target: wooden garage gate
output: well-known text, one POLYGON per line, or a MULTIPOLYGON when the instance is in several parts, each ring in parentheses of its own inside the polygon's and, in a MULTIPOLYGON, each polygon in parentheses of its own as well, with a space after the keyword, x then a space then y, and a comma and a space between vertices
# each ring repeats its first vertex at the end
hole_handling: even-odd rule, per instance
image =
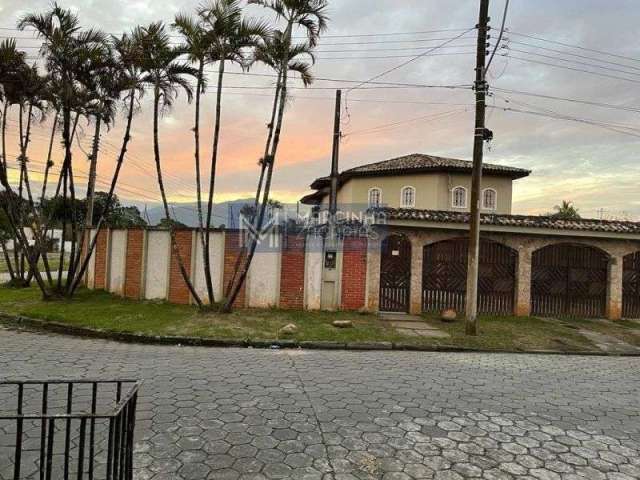
POLYGON ((623 273, 623 310, 622 314, 624 318, 636 319, 640 318, 640 251, 633 254, 629 255, 624 258, 623 273))
POLYGON ((568 317, 603 318, 606 313, 606 306, 609 256, 601 250, 583 245, 559 244, 546 247, 534 252, 532 260, 532 314, 549 317, 568 317))
MULTIPOLYGON (((453 309, 460 313, 466 311, 466 297, 468 238, 459 238, 424 246, 422 291, 423 312, 439 312, 446 309, 453 309)), ((482 239, 480 250, 480 264, 478 288, 478 310, 480 314, 501 315, 512 315, 514 310, 516 277, 517 252, 502 244, 482 239)))

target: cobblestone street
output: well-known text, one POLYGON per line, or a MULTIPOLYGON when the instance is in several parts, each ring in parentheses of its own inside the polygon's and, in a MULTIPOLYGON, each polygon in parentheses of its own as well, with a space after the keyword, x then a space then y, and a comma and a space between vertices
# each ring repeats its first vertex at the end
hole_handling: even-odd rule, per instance
MULTIPOLYGON (((396 480, 428 478, 443 479, 486 478, 623 480, 640 478, 640 358, 486 354, 306 351, 188 348, 133 345, 0 329, 0 379, 58 378, 140 378, 144 380, 138 404, 135 462, 135 476, 139 479, 235 479, 239 478, 370 479, 396 480)), ((0 478, 9 478, 7 468, 0 468, 0 478)), ((8 442, 0 430, 0 449, 8 442)))

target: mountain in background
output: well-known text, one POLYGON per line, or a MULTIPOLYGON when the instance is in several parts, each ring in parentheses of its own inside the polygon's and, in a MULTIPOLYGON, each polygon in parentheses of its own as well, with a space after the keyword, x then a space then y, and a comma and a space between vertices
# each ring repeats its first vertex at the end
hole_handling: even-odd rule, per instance
MULTIPOLYGON (((243 206, 248 204, 252 205, 255 199, 238 199, 230 201, 214 204, 212 223, 213 227, 218 227, 225 226, 229 228, 238 228, 240 213, 243 206)), ((172 219, 191 227, 198 227, 197 203, 193 202, 191 203, 173 203, 169 204, 172 219)), ((136 204, 142 213, 142 217, 146 220, 149 225, 157 225, 165 216, 164 209, 161 204, 136 204)), ((284 209, 288 216, 295 217, 298 206, 295 204, 283 204, 284 209)), ((300 205, 300 212, 303 213, 307 211, 308 207, 304 205, 300 205)), ((203 215, 206 215, 206 201, 203 207, 203 215)))

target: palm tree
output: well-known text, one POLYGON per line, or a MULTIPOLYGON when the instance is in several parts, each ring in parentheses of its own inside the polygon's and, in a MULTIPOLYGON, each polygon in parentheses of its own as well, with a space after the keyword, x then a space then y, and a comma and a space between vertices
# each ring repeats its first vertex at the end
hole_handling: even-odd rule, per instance
MULTIPOLYGON (((26 174, 27 150, 30 140, 31 125, 33 109, 43 110, 39 96, 42 83, 35 68, 26 65, 24 52, 17 51, 15 40, 6 40, 0 43, 0 85, 2 89, 1 97, 4 102, 2 116, 2 159, 0 163, 0 182, 5 190, 5 196, 1 206, 13 236, 14 248, 13 280, 25 286, 30 282, 25 275, 25 259, 29 265, 29 269, 33 270, 35 263, 32 249, 23 230, 28 209, 24 202, 23 191, 25 180, 32 210, 34 205, 29 182, 26 174), (19 153, 20 174, 18 187, 19 193, 15 193, 9 181, 7 158, 6 138, 7 118, 11 105, 18 105, 19 141, 19 153), (25 109, 27 117, 26 127, 24 123, 25 109)), ((35 276, 39 286, 44 285, 40 276, 35 276)))
POLYGON ((209 33, 205 31, 201 18, 195 19, 179 13, 175 18, 173 26, 181 35, 185 43, 183 48, 187 53, 189 61, 197 65, 197 79, 195 95, 195 119, 193 131, 194 135, 194 157, 195 161, 197 209, 198 219, 198 234, 200 239, 204 262, 205 281, 210 305, 215 302, 213 290, 209 260, 208 242, 205 238, 203 213, 202 208, 202 187, 200 157, 200 118, 201 94, 205 91, 206 85, 204 74, 204 69, 208 61, 208 49, 212 41, 209 33))
POLYGON ((96 247, 98 235, 112 207, 115 197, 115 191, 121 169, 123 165, 131 136, 131 130, 133 118, 137 103, 144 94, 144 88, 145 80, 140 61, 143 47, 142 40, 142 33, 139 29, 130 34, 123 34, 120 38, 112 37, 113 49, 116 55, 113 60, 115 67, 113 86, 114 92, 125 93, 123 101, 127 106, 126 124, 121 147, 116 162, 116 166, 102 211, 96 223, 95 234, 89 244, 82 263, 69 290, 69 295, 73 295, 80 283, 88 267, 92 254, 96 247))
POLYGON ((218 62, 218 67, 215 114, 210 171, 206 219, 203 235, 204 239, 203 252, 205 275, 210 302, 214 304, 213 287, 210 268, 209 248, 217 165, 219 156, 219 146, 222 112, 222 103, 223 81, 227 63, 245 66, 247 62, 244 49, 256 45, 257 41, 269 33, 269 28, 264 22, 243 18, 240 0, 215 0, 201 6, 197 10, 203 38, 206 45, 206 53, 205 62, 210 63, 218 62))
MULTIPOLYGON (((273 11, 279 19, 284 20, 286 26, 281 36, 280 47, 282 56, 276 71, 278 75, 278 82, 276 88, 277 110, 274 121, 270 123, 265 152, 268 152, 262 160, 265 165, 265 172, 260 176, 264 177, 264 185, 261 202, 259 206, 254 224, 254 231, 261 231, 265 213, 268 203, 274 166, 280 140, 284 115, 284 110, 287 98, 288 75, 292 52, 292 38, 294 27, 300 27, 305 31, 308 38, 308 49, 314 48, 320 35, 328 27, 327 6, 327 0, 248 0, 249 4, 260 5, 273 11)), ((245 280, 257 246, 257 239, 253 238, 250 242, 246 259, 243 264, 239 274, 235 280, 224 305, 223 310, 229 312, 245 280)), ((262 178, 261 179, 257 191, 262 189, 262 178)))
POLYGON ((577 220, 581 219, 581 214, 580 216, 579 211, 571 201, 563 200, 561 204, 554 207, 555 212, 548 214, 549 216, 557 219, 566 220, 577 220))
MULTIPOLYGON (((72 113, 76 111, 76 123, 87 99, 87 92, 81 81, 86 68, 101 51, 107 37, 101 32, 93 29, 81 30, 77 15, 54 4, 52 8, 44 14, 26 14, 17 24, 20 29, 31 27, 35 29, 39 37, 43 39, 41 54, 45 56, 47 70, 51 78, 51 84, 55 86, 62 116, 62 135, 65 154, 59 181, 62 185, 63 204, 67 207, 67 199, 70 199, 71 218, 76 219, 75 187, 72 164, 72 144, 73 138, 72 113)), ((65 246, 63 241, 61 248, 56 293, 62 293, 62 276, 65 254, 65 246)), ((73 258, 77 239, 77 225, 75 221, 70 221, 72 237, 71 258, 73 258)), ((63 232, 67 228, 66 217, 62 224, 63 232)), ((45 247, 40 245, 41 250, 45 247)))
MULTIPOLYGON (((159 140, 159 119, 162 111, 170 109, 176 97, 181 90, 186 93, 187 99, 190 103, 193 96, 193 88, 186 77, 197 77, 197 70, 185 63, 178 60, 185 51, 181 48, 171 47, 170 38, 163 23, 159 22, 137 29, 135 34, 141 46, 139 59, 140 67, 144 73, 142 81, 153 89, 153 144, 158 184, 165 213, 165 218, 171 219, 163 178, 159 140)), ((193 285, 185 268, 181 253, 177 244, 174 229, 170 229, 172 250, 176 257, 182 277, 197 305, 202 307, 202 302, 193 285)))

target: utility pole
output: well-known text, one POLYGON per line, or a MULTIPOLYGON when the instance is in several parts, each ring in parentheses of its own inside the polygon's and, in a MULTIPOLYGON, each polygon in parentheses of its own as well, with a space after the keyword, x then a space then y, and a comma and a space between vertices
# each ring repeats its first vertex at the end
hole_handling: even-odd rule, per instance
POLYGON ((336 94, 335 111, 334 124, 333 143, 331 173, 331 184, 329 210, 330 234, 335 235, 335 219, 337 212, 338 177, 339 175, 339 158, 341 134, 340 130, 341 118, 341 103, 342 91, 337 89, 336 94))
POLYGON ((478 285, 480 242, 480 196, 482 180, 483 156, 484 141, 488 138, 485 126, 486 98, 488 86, 485 80, 488 33, 489 29, 489 0, 481 0, 478 27, 476 77, 475 85, 476 99, 476 114, 474 140, 470 224, 470 232, 468 254, 466 314, 466 335, 478 335, 477 317, 478 303, 478 285))

